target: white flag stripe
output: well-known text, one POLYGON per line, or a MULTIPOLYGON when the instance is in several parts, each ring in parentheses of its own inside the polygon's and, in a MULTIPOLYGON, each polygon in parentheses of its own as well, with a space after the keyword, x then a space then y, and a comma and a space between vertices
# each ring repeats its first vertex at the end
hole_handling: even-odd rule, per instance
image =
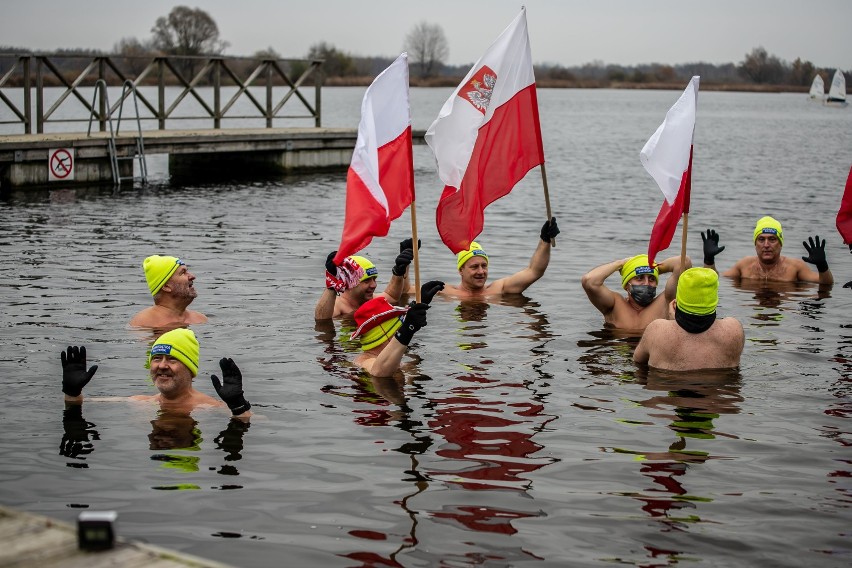
POLYGON ((470 70, 465 78, 443 105, 436 119, 427 130, 425 139, 435 155, 440 179, 448 186, 459 188, 476 142, 479 129, 490 120, 495 110, 513 98, 517 93, 535 82, 529 44, 525 9, 522 9, 518 16, 514 19, 470 70), (486 65, 497 74, 497 79, 492 92, 490 102, 484 114, 458 94, 464 89, 468 89, 470 80, 486 65))
POLYGON ((678 193, 683 175, 688 168, 696 118, 699 77, 694 76, 682 94, 666 115, 665 119, 646 143, 640 152, 640 161, 646 170, 657 183, 669 205, 673 204, 678 193))
POLYGON ((380 74, 376 78, 366 91, 363 99, 357 139, 350 166, 361 179, 376 201, 389 213, 388 201, 380 184, 378 149, 399 137, 410 125, 410 114, 407 53, 402 53, 393 63, 380 74))

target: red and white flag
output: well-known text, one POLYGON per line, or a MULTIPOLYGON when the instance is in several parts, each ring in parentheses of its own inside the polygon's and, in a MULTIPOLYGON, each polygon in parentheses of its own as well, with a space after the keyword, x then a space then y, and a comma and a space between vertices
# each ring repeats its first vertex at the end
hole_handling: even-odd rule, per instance
POLYGON ((640 153, 640 160, 645 169, 654 179, 662 191, 665 199, 652 229, 648 250, 649 265, 653 265, 656 254, 670 245, 679 220, 684 213, 688 213, 691 189, 692 149, 696 117, 699 82, 700 77, 694 75, 678 100, 669 110, 664 121, 643 147, 640 153))
POLYGON ((362 104, 358 135, 347 177, 346 207, 342 239, 333 263, 340 265, 344 258, 365 248, 375 236, 387 236, 391 224, 414 200, 414 183, 411 120, 410 115, 408 57, 404 52, 372 82, 366 91, 362 104))
POLYGON ((530 169, 544 162, 535 83, 528 35, 525 8, 520 13, 481 57, 443 106, 437 118, 427 130, 425 138, 436 158, 439 176, 445 186, 437 208, 437 227, 442 240, 454 253, 467 249, 484 227, 484 207, 508 194, 530 169))
POLYGON ((845 188, 840 207, 836 217, 836 227, 843 238, 844 244, 852 245, 852 168, 850 168, 850 172, 846 182, 845 188))

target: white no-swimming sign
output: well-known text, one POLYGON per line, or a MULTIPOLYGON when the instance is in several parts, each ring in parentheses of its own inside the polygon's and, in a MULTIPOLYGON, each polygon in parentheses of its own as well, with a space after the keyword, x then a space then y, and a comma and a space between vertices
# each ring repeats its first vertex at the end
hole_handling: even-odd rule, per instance
POLYGON ((63 181, 74 180, 74 165, 75 161, 74 154, 74 148, 49 149, 48 156, 48 181, 63 181))

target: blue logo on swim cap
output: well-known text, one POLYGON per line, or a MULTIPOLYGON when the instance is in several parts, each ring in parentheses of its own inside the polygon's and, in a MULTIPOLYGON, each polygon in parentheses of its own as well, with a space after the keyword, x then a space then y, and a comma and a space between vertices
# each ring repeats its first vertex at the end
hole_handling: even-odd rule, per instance
POLYGON ((169 355, 173 346, 166 344, 157 344, 152 347, 151 351, 151 355, 158 355, 162 354, 165 355, 169 355))
POLYGON ((653 274, 654 270, 649 266, 640 266, 635 269, 635 271, 636 275, 645 274, 653 274))
POLYGON ((365 272, 365 276, 369 278, 369 277, 373 277, 378 275, 378 271, 376 267, 370 267, 372 268, 368 268, 365 272))
POLYGON ((761 234, 772 234, 777 236, 778 232, 776 228, 767 227, 762 229, 761 230, 761 234))
POLYGON ((484 251, 480 249, 473 249, 475 250, 471 251, 472 255, 477 256, 487 256, 485 252, 486 251, 484 251))

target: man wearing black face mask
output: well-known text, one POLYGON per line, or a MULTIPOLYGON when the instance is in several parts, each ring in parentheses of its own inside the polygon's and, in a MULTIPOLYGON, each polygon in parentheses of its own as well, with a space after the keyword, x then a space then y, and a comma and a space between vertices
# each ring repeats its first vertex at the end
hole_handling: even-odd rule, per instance
POLYGON ((671 257, 657 264, 653 267, 649 266, 647 255, 638 255, 631 258, 620 259, 594 268, 582 277, 582 285, 591 302, 604 316, 607 326, 623 329, 642 331, 653 320, 667 318, 667 304, 675 298, 678 278, 681 272, 692 265, 688 256, 682 268, 679 256, 671 257), (605 286, 605 280, 618 270, 622 278, 622 286, 628 293, 626 298, 605 286), (664 294, 657 296, 658 276, 663 273, 672 273, 666 284, 664 294))

